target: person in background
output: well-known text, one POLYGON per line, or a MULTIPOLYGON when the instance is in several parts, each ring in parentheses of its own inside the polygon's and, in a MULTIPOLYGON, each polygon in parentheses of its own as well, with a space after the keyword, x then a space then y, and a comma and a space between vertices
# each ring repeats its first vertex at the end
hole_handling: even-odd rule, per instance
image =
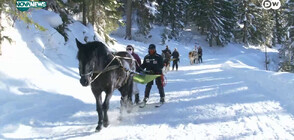
POLYGON ((198 61, 197 57, 198 52, 197 45, 195 45, 193 52, 193 56, 196 56, 196 58, 194 60, 194 64, 198 61), (196 62, 196 60, 197 60, 197 61, 196 62))
MULTIPOLYGON (((136 61, 136 71, 138 72, 140 68, 141 64, 141 60, 139 56, 134 52, 134 47, 131 45, 127 45, 126 50, 128 52, 133 56, 136 61)), ((137 86, 137 84, 135 81, 133 84, 133 92, 135 96, 135 104, 138 104, 140 101, 139 94, 139 90, 137 86)))
POLYGON ((169 45, 166 45, 166 49, 162 51, 167 52, 170 54, 171 54, 171 52, 168 46, 169 45))
POLYGON ((173 60, 172 70, 174 70, 174 66, 176 66, 176 70, 178 70, 178 66, 179 56, 179 51, 178 53, 177 48, 175 48, 172 54, 173 60))
MULTIPOLYGON (((143 64, 141 66, 141 70, 147 69, 145 70, 149 73, 147 74, 158 74, 162 76, 159 77, 158 77, 155 79, 157 87, 159 91, 160 97, 160 102, 163 103, 165 102, 165 95, 162 80, 163 76, 162 74, 163 62, 162 56, 156 53, 156 47, 154 44, 150 44, 148 49, 148 53, 144 58, 143 64)), ((154 80, 150 81, 152 82, 147 83, 145 90, 145 96, 143 101, 144 101, 145 104, 148 101, 151 88, 152 88, 153 82, 154 80)))
POLYGON ((202 63, 202 50, 201 46, 199 46, 198 51, 198 62, 201 63, 202 63))

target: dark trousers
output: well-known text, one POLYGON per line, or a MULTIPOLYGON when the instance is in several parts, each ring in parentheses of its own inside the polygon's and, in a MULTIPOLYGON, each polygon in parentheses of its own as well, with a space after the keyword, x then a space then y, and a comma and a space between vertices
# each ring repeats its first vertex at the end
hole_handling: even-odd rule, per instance
POLYGON ((176 66, 176 70, 178 70, 178 61, 176 60, 174 61, 173 62, 172 70, 174 70, 174 66, 176 66))
POLYGON ((198 62, 201 63, 202 63, 202 56, 200 54, 198 57, 198 62))
MULTIPOLYGON (((164 89, 161 81, 161 77, 158 77, 155 79, 157 87, 159 91, 160 97, 165 97, 164 89)), ((149 98, 151 87, 152 89, 153 81, 155 80, 152 81, 148 83, 147 84, 145 90, 145 97, 148 98, 149 98)))

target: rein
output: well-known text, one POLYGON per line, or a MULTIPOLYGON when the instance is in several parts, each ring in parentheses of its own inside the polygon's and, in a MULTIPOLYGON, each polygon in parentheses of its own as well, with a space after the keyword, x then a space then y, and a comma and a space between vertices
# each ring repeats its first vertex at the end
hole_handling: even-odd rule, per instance
MULTIPOLYGON (((95 76, 91 81, 91 83, 95 81, 103 72, 107 72, 106 71, 109 66, 116 58, 114 55, 113 58, 104 69, 95 76)), ((119 67, 119 66, 118 65, 118 67, 119 67)), ((94 73, 95 73, 95 72, 94 71, 94 73)))
MULTIPOLYGON (((114 70, 118 68, 123 67, 122 63, 121 62, 118 58, 129 59, 133 59, 130 57, 124 57, 116 56, 112 54, 110 54, 114 57, 113 58, 103 70, 99 72, 93 72, 94 73, 98 73, 91 81, 91 83, 95 81, 102 73, 109 71, 114 70), (118 65, 110 66, 110 64, 116 59, 119 61, 120 65, 118 65)), ((92 72, 88 72, 90 73, 84 74, 85 75, 90 75, 92 72)), ((124 70, 126 70, 125 67, 124 70)))

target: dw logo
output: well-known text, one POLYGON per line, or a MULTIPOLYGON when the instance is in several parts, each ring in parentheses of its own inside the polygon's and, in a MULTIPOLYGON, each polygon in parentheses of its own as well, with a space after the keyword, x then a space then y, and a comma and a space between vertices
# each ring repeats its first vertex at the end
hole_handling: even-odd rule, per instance
POLYGON ((275 9, 275 10, 280 8, 281 7, 281 3, 280 0, 263 0, 262 3, 262 7, 267 10, 270 9, 275 9))

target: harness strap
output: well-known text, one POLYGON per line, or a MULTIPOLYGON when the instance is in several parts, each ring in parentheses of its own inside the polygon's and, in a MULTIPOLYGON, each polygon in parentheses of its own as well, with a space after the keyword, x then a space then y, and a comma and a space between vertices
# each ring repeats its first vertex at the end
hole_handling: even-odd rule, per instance
POLYGON ((120 59, 131 60, 135 61, 136 63, 136 60, 131 57, 125 57, 117 56, 113 56, 117 58, 117 59, 120 63, 121 68, 126 72, 126 77, 124 81, 123 80, 123 85, 126 84, 129 77, 131 73, 132 72, 128 69, 127 69, 124 67, 123 66, 120 59))
MULTIPOLYGON (((114 66, 109 66, 109 67, 103 70, 103 73, 109 71, 114 70, 118 68, 120 68, 120 66, 118 65, 112 65, 114 66)), ((92 73, 100 73, 101 71, 95 71, 92 73)))
MULTIPOLYGON (((129 75, 129 70, 125 69, 122 64, 121 60, 119 58, 127 59, 131 59, 132 61, 132 58, 130 57, 126 57, 116 56, 112 54, 110 54, 114 57, 113 58, 103 70, 99 72, 100 71, 95 71, 92 73, 98 73, 95 77, 95 78, 91 80, 91 83, 95 81, 102 73, 109 71, 114 70, 121 67, 127 72, 127 76, 126 79, 128 79, 128 78, 130 74, 129 75), (116 58, 120 64, 121 65, 116 65, 110 66, 110 65, 116 58)), ((128 81, 126 80, 123 82, 125 83, 128 81)))
POLYGON ((107 69, 112 62, 117 58, 115 57, 113 57, 113 58, 104 69, 104 70, 103 70, 96 75, 94 79, 91 80, 91 83, 95 81, 103 72, 105 72, 106 69, 107 71, 107 69))
POLYGON ((114 57, 120 58, 132 60, 136 60, 131 58, 132 57, 126 57, 116 56, 114 57))

